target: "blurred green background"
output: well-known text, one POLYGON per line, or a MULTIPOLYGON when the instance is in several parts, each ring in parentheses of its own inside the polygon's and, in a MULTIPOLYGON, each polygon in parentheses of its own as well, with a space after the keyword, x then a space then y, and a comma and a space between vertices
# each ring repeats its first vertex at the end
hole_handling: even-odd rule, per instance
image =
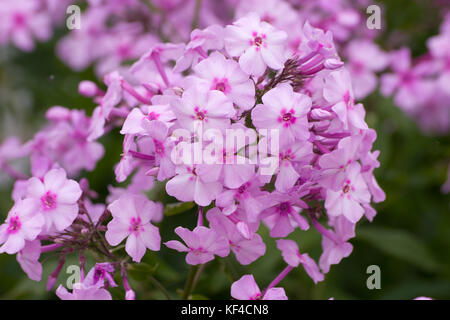
MULTIPOLYGON (((450 154, 450 136, 426 135, 388 99, 376 92, 363 101, 367 111, 367 123, 379 133, 374 148, 381 151, 381 167, 374 172, 387 197, 386 201, 375 206, 378 213, 373 223, 361 222, 357 227, 353 253, 332 269, 323 282, 315 286, 300 267, 281 282, 290 299, 411 299, 418 296, 428 296, 438 299, 450 299, 450 196, 441 194, 440 189, 445 180, 450 154), (369 290, 366 285, 367 269, 371 265, 378 265, 381 270, 381 290, 369 290)), ((0 141, 10 135, 17 135, 26 141, 44 122, 44 112, 49 106, 58 105, 82 109, 90 114, 95 106, 90 100, 79 96, 76 91, 79 81, 86 79, 96 80, 92 69, 79 73, 74 73, 55 57, 54 50, 57 39, 63 34, 61 30, 52 42, 39 45, 33 53, 25 54, 10 48, 0 50, 0 141)), ((415 57, 426 52, 426 38, 437 34, 441 18, 432 1, 397 0, 385 2, 383 34, 377 42, 385 49, 394 49, 407 44, 415 57)), ((262 289, 285 267, 274 240, 267 237, 267 231, 262 229, 268 249, 266 255, 247 267, 240 266, 233 258, 219 259, 207 265, 194 292, 195 299, 230 299, 230 284, 245 273, 252 273, 262 289)), ((139 299, 165 299, 149 276, 150 274, 164 284, 175 299, 177 289, 182 289, 188 272, 183 255, 163 248, 160 252, 145 255, 144 263, 130 271, 132 285, 139 299)), ((0 258, 0 299, 55 299, 54 293, 45 291, 45 280, 38 283, 29 280, 21 270, 14 256, 2 254, 0 258)), ((107 184, 114 184, 112 167, 120 158, 122 137, 116 131, 101 140, 108 152, 94 173, 84 173, 89 178, 92 188, 100 193, 102 200, 107 195, 107 184)), ((160 227, 164 242, 176 238, 173 230, 175 226, 193 227, 196 219, 193 211, 167 218, 160 227)), ((321 251, 320 238, 316 232, 296 232, 290 238, 296 240, 303 251, 318 259, 321 251)), ((2 177, 0 187, 0 217, 4 219, 12 204, 10 198, 11 182, 2 177)), ((50 257, 44 261, 44 279, 56 266, 56 258, 50 257)), ((113 289, 113 298, 124 298, 123 289, 113 289)), ((164 197, 160 188, 151 193, 154 200, 164 197)), ((58 282, 63 284, 69 275, 62 273, 58 282)))

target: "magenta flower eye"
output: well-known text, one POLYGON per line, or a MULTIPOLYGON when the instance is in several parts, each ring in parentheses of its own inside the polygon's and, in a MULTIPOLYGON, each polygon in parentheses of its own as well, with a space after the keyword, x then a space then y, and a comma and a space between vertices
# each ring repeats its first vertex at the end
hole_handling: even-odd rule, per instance
POLYGON ((43 210, 46 211, 52 210, 56 208, 57 206, 57 195, 53 193, 50 191, 49 191, 41 198, 41 202, 43 210))
POLYGON ((283 121, 291 121, 291 120, 293 117, 291 113, 285 113, 282 117, 283 121))
POLYGON ((260 46, 261 46, 263 42, 263 38, 259 36, 256 36, 253 41, 255 45, 259 47, 260 46))
POLYGON ((17 216, 13 216, 9 221, 9 225, 7 229, 7 231, 10 235, 11 234, 15 233, 19 231, 21 227, 21 223, 19 217, 17 216))
POLYGON ((349 186, 348 184, 344 186, 342 190, 344 194, 349 192, 350 190, 350 184, 349 186))
POLYGON ((219 91, 225 92, 227 88, 226 84, 223 82, 219 82, 218 84, 217 82, 215 89, 219 91))

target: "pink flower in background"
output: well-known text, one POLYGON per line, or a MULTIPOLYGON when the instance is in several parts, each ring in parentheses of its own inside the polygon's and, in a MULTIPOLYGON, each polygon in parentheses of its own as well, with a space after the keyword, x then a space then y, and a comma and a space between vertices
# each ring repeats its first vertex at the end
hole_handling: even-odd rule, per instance
POLYGON ((301 263, 307 273, 315 283, 323 281, 324 277, 320 272, 319 268, 314 260, 310 258, 308 254, 300 254, 297 243, 291 240, 277 240, 277 245, 278 249, 282 252, 282 256, 286 263, 293 267, 297 267, 301 263))
POLYGON ((225 237, 217 234, 214 230, 202 226, 198 226, 192 231, 182 227, 177 227, 174 232, 187 244, 185 245, 178 241, 174 240, 166 242, 165 245, 170 248, 182 252, 187 252, 186 259, 186 263, 193 265, 203 264, 214 259, 214 255, 217 255, 221 257, 227 257, 230 251, 230 247, 225 237))
POLYGON ((263 103, 256 106, 252 112, 252 120, 256 128, 267 129, 278 129, 280 137, 283 137, 280 142, 281 146, 293 143, 296 140, 307 140, 310 135, 308 128, 307 113, 310 111, 312 103, 310 98, 306 95, 294 92, 292 88, 289 84, 280 84, 280 85, 264 94, 262 98, 263 103))
POLYGON ((263 294, 260 290, 253 276, 254 275, 244 275, 238 280, 233 283, 231 287, 231 296, 238 300, 287 300, 285 292, 283 288, 272 288, 268 290, 263 294))
POLYGON ((52 33, 51 27, 52 21, 51 15, 43 10, 41 10, 41 3, 37 1, 21 0, 14 1, 2 2, 0 9, 0 15, 1 19, 0 24, 0 44, 11 42, 17 47, 22 50, 27 51, 33 50, 35 46, 33 37, 41 41, 46 41, 51 37, 52 33))
POLYGON ((9 213, 5 223, 0 226, 0 244, 3 244, 0 248, 0 253, 5 252, 9 254, 14 254, 25 248, 26 241, 33 241, 41 232, 44 225, 44 218, 37 207, 35 202, 31 199, 24 199, 26 200, 21 200, 15 204, 9 213))
POLYGON ((234 57, 239 56, 239 64, 244 72, 250 75, 259 76, 263 75, 267 67, 277 70, 282 69, 287 59, 285 49, 285 42, 287 38, 287 34, 283 31, 277 30, 266 22, 260 20, 259 16, 255 13, 251 13, 246 16, 238 20, 232 25, 226 26, 225 47, 228 53, 234 57))
POLYGON ((394 73, 386 73, 381 76, 381 93, 386 96, 394 95, 394 101, 398 106, 407 111, 412 111, 425 102, 431 95, 433 86, 431 82, 424 77, 431 69, 429 64, 413 66, 410 50, 407 48, 403 48, 390 54, 390 63, 394 73))
POLYGON ((111 204, 108 208, 111 212, 113 219, 107 226, 107 231, 105 235, 107 240, 111 245, 116 246, 126 238, 127 238, 125 250, 132 257, 133 261, 140 262, 147 248, 153 251, 159 251, 160 247, 161 239, 158 228, 151 224, 150 222, 157 209, 154 203, 144 196, 138 195, 133 195, 125 194, 111 204))
POLYGON ((27 197, 33 199, 36 205, 38 211, 43 217, 45 221, 44 232, 61 231, 70 226, 78 215, 78 206, 77 202, 81 196, 82 192, 80 186, 76 181, 67 179, 66 172, 62 169, 52 169, 44 176, 43 181, 35 177, 31 178, 28 183, 27 197))
POLYGON ((375 44, 371 41, 367 40, 353 40, 346 48, 347 54, 349 58, 349 71, 352 77, 352 82, 355 98, 359 100, 364 98, 374 91, 378 83, 376 72, 382 71, 383 69, 387 67, 389 61, 387 55, 375 44))

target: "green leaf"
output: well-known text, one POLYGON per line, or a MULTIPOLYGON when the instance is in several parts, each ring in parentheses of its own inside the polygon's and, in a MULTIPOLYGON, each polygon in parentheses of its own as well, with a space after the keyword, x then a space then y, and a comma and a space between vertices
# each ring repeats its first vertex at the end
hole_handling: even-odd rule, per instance
POLYGON ((149 276, 153 275, 153 274, 156 270, 158 267, 158 263, 153 266, 150 265, 145 263, 140 263, 138 264, 132 264, 128 266, 128 275, 137 281, 144 281, 149 279, 149 276))
POLYGON ((185 212, 191 209, 195 206, 195 202, 181 202, 177 203, 171 203, 166 205, 164 209, 164 214, 167 216, 171 216, 180 214, 185 212))
POLYGON ((439 265, 430 253, 428 249, 420 240, 410 233, 401 230, 377 227, 361 227, 357 229, 357 238, 367 242, 385 253, 413 264, 426 271, 435 272, 439 269, 439 265))

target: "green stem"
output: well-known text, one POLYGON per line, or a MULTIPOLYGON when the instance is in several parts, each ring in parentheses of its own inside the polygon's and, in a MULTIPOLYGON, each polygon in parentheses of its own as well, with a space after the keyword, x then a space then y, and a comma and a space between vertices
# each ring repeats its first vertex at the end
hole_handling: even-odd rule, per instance
POLYGON ((192 22, 192 30, 196 29, 198 26, 200 13, 202 2, 204 0, 197 0, 195 5, 193 21, 192 22))
POLYGON ((172 300, 170 296, 170 295, 167 290, 157 279, 152 276, 150 276, 150 279, 153 284, 160 290, 167 299, 168 300, 172 300))
POLYGON ((194 278, 192 287, 192 291, 196 289, 195 288, 197 284, 202 272, 204 269, 206 265, 207 264, 201 264, 196 273, 194 278))
POLYGON ((191 266, 190 269, 183 293, 183 294, 181 298, 183 300, 187 300, 193 289, 194 282, 195 276, 197 272, 198 266, 191 266))

